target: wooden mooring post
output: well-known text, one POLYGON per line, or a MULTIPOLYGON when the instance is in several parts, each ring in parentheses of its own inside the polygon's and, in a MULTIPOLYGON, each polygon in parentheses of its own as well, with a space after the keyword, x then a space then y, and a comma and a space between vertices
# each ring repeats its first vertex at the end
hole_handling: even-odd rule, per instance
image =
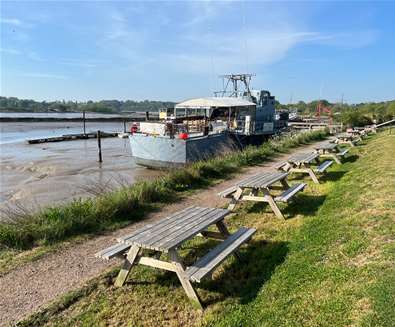
POLYGON ((83 110, 83 134, 86 135, 86 123, 85 114, 85 110, 83 110))
POLYGON ((101 143, 101 133, 99 129, 97 132, 98 151, 99 159, 100 164, 101 162, 102 164, 102 158, 101 143))

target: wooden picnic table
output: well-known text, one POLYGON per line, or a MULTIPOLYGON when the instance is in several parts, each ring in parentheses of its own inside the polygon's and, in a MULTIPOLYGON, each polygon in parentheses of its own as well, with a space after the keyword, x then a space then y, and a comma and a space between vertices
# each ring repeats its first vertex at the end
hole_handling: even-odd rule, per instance
POLYGON ((301 164, 310 164, 313 162, 318 162, 319 154, 318 154, 314 152, 305 152, 303 153, 298 153, 289 157, 287 160, 287 162, 298 165, 301 164))
POLYGON ((348 132, 352 134, 355 138, 361 138, 365 136, 365 129, 363 128, 361 129, 355 128, 349 131, 348 132))
POLYGON ((232 253, 237 255, 237 249, 252 237, 256 230, 252 228, 241 227, 237 232, 230 234, 224 222, 224 218, 231 212, 227 209, 209 208, 193 206, 180 211, 153 224, 149 224, 129 234, 117 239, 118 243, 97 253, 96 257, 108 260, 117 256, 124 256, 124 263, 115 282, 115 286, 123 286, 134 264, 140 264, 174 272, 176 273, 187 295, 197 307, 203 308, 198 295, 190 282, 199 282, 204 278, 210 275, 212 271, 232 253), (223 240, 220 244, 190 266, 186 268, 178 252, 179 248, 188 240, 199 234, 203 236, 223 240), (210 225, 216 225, 218 232, 206 231, 210 225), (159 259, 163 253, 167 254, 168 261, 159 259), (147 250, 152 253, 143 256, 143 252, 147 250))
POLYGON ((315 151, 319 154, 320 157, 327 158, 333 158, 336 163, 341 164, 341 157, 344 157, 345 155, 349 150, 347 149, 341 149, 339 145, 339 144, 334 143, 330 142, 324 142, 318 144, 314 146, 315 151))
POLYGON ((358 136, 356 136, 351 133, 342 133, 335 135, 335 140, 334 142, 338 144, 348 144, 353 147, 354 147, 357 142, 361 141, 361 138, 358 136))
POLYGON ((328 160, 318 166, 314 171, 311 165, 315 163, 319 164, 319 158, 320 154, 316 152, 311 152, 307 153, 299 153, 289 157, 286 161, 277 167, 278 168, 290 173, 302 173, 307 174, 310 176, 314 183, 319 183, 319 181, 315 173, 315 172, 319 173, 323 173, 333 162, 333 161, 328 160))
POLYGON ((230 197, 231 201, 228 207, 229 210, 233 210, 239 201, 246 201, 267 202, 277 217, 285 219, 283 215, 278 207, 276 202, 287 202, 298 192, 303 190, 306 185, 303 183, 294 185, 290 187, 287 181, 288 172, 274 172, 264 172, 247 178, 239 182, 234 186, 219 193, 220 196, 225 197, 230 197), (273 191, 279 189, 272 184, 281 184, 280 189, 282 189, 283 193, 277 196, 273 195, 273 191))

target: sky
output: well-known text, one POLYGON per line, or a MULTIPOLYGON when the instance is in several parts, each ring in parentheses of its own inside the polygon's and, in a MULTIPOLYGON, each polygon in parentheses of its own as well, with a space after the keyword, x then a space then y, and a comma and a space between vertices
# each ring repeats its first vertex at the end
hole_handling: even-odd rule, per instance
POLYGON ((63 100, 79 101, 113 99, 180 101, 189 98, 208 96, 223 88, 219 75, 231 73, 254 73, 252 88, 269 90, 281 103, 286 103, 324 98, 336 103, 343 98, 348 103, 379 101, 395 99, 395 2, 363 1, 313 1, 305 2, 291 1, 245 1, 43 1, 0 1, 0 59, 1 95, 44 101, 63 100))

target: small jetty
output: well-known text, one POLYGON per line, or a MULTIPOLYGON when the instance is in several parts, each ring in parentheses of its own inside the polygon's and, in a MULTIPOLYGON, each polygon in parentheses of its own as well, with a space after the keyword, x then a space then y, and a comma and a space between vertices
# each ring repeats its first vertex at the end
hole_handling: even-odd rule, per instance
MULTIPOLYGON (((28 139, 27 142, 29 144, 35 144, 51 142, 71 141, 74 140, 86 139, 97 138, 98 134, 97 132, 89 132, 91 133, 71 134, 67 134, 60 136, 43 138, 33 139, 28 139)), ((117 132, 100 132, 100 136, 101 138, 112 137, 117 137, 119 133, 117 132)))

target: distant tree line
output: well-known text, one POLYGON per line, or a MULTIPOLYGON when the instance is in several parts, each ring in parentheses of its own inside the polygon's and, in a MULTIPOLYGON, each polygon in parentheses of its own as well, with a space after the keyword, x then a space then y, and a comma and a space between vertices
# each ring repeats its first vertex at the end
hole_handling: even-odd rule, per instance
MULTIPOLYGON (((374 122, 379 123, 393 119, 395 119, 395 100, 391 101, 354 104, 331 103, 326 100, 321 100, 321 106, 331 109, 334 122, 341 122, 349 126, 361 126, 373 124, 374 122)), ((284 105, 278 104, 277 108, 292 110, 297 110, 298 114, 302 115, 315 116, 317 111, 317 107, 319 102, 317 99, 308 103, 301 101, 297 103, 284 105)), ((328 115, 327 113, 323 113, 323 115, 328 115)))
MULTIPOLYGON (((108 113, 119 113, 133 111, 153 111, 157 112, 159 108, 173 107, 176 103, 163 101, 151 101, 147 100, 141 101, 125 100, 127 101, 109 100, 80 102, 66 101, 40 102, 32 100, 19 99, 15 97, 0 97, 0 111, 27 112, 80 112, 84 110, 89 112, 108 113)), ((331 109, 334 121, 343 123, 352 126, 362 126, 371 124, 374 122, 379 123, 395 118, 395 100, 391 101, 373 103, 347 104, 331 103, 326 100, 321 100, 321 105, 331 109)), ((282 104, 276 100, 276 109, 289 110, 296 110, 299 114, 304 115, 315 116, 319 100, 308 102, 300 101, 294 104, 282 104)))
POLYGON ((0 97, 0 111, 25 112, 79 112, 84 111, 103 113, 119 113, 131 111, 158 111, 158 108, 173 107, 175 103, 166 101, 151 101, 147 100, 141 101, 125 100, 127 101, 109 100, 80 102, 68 101, 54 101, 50 102, 44 101, 40 102, 32 100, 20 99, 13 97, 0 97))

